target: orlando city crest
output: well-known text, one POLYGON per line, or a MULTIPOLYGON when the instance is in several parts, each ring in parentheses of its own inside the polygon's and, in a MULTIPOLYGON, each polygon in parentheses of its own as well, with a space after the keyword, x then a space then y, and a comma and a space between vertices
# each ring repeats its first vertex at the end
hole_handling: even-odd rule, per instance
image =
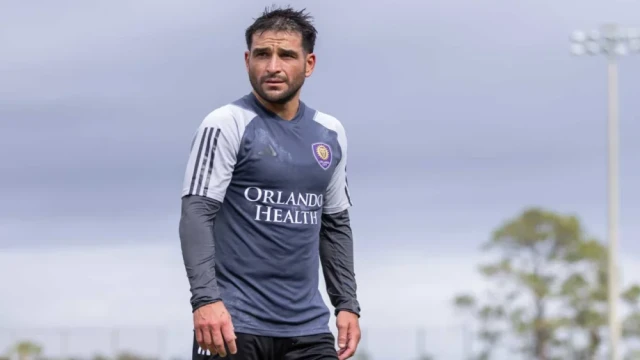
POLYGON ((331 164, 332 160, 332 154, 330 146, 324 143, 315 143, 311 145, 314 157, 320 166, 322 168, 325 170, 329 168, 331 164))

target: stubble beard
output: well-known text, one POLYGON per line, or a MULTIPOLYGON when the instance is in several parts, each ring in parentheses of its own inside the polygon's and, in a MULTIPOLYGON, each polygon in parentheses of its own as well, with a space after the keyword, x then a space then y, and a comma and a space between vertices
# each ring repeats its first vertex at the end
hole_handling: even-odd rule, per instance
POLYGON ((279 105, 283 105, 291 101, 296 95, 303 85, 305 80, 304 71, 299 76, 295 77, 293 81, 286 81, 287 88, 284 92, 277 94, 272 95, 267 92, 263 90, 262 86, 264 82, 262 81, 252 74, 249 75, 251 85, 254 90, 263 100, 273 104, 279 105))

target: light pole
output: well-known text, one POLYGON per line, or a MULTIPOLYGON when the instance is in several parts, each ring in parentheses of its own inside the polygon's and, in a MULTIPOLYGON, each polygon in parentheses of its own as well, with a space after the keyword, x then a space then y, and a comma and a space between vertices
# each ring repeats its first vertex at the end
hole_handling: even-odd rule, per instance
POLYGON ((640 29, 622 27, 616 24, 606 24, 599 29, 587 32, 575 31, 571 37, 571 52, 575 55, 595 55, 604 54, 608 60, 608 169, 607 173, 608 201, 608 314, 610 349, 610 360, 620 360, 619 343, 621 332, 621 324, 618 318, 617 307, 619 292, 618 265, 617 254, 618 250, 619 184, 618 174, 619 170, 618 91, 618 68, 617 61, 619 57, 631 52, 640 53, 640 29))

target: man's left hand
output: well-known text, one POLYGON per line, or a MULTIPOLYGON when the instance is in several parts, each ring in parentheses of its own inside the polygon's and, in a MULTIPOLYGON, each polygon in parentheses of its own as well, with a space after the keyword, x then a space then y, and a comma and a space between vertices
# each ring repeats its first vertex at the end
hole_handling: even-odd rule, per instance
POLYGON ((359 319, 356 314, 346 311, 340 311, 337 316, 336 322, 338 331, 338 348, 339 346, 338 354, 339 360, 347 359, 353 356, 361 338, 361 333, 359 325, 359 319))

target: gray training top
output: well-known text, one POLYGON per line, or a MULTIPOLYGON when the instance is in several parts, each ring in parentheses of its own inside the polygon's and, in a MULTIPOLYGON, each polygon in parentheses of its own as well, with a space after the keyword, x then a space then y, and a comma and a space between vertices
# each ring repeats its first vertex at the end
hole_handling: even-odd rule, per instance
POLYGON ((322 235, 321 224, 330 224, 332 214, 343 214, 347 225, 341 233, 349 245, 329 245, 320 251, 326 257, 334 257, 333 263, 324 267, 332 303, 355 313, 359 312, 355 291, 352 249, 346 251, 334 250, 351 246, 351 234, 346 210, 351 206, 346 174, 347 140, 343 126, 336 118, 312 109, 301 102, 298 113, 291 121, 285 121, 262 106, 252 93, 234 102, 214 110, 202 122, 193 141, 182 192, 183 197, 197 197, 221 203, 213 231, 215 242, 215 267, 203 267, 202 263, 214 260, 197 249, 187 249, 190 245, 183 240, 183 250, 193 293, 192 305, 205 298, 212 301, 222 299, 230 313, 236 332, 268 336, 302 336, 328 332, 329 312, 319 292, 319 243, 322 235), (345 271, 344 279, 335 279, 335 272, 345 271), (338 252, 350 253, 349 257, 333 254, 338 252), (199 260, 186 258, 200 256, 199 260))

